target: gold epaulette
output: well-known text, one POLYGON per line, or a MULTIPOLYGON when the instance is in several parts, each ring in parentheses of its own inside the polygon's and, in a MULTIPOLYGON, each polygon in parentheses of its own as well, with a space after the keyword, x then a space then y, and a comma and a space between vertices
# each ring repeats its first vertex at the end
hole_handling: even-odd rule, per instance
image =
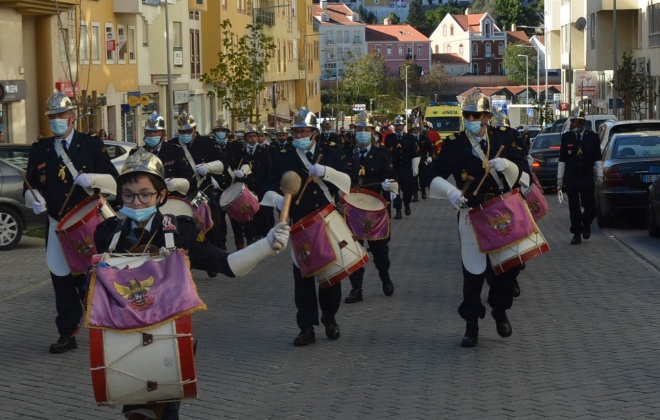
POLYGON ((452 133, 454 134, 451 134, 447 136, 446 136, 444 140, 451 140, 449 141, 456 140, 457 138, 456 133, 452 133))
POLYGON ((327 144, 330 146, 336 146, 336 143, 335 142, 331 142, 327 144))

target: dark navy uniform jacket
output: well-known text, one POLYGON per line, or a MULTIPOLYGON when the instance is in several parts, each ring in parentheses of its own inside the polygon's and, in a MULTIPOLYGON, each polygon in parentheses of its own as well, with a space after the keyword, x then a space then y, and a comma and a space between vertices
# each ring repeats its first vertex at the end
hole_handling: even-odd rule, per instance
POLYGON ((386 179, 397 179, 397 174, 392 164, 388 150, 383 148, 372 145, 367 154, 362 159, 360 156, 361 152, 359 148, 354 152, 353 161, 351 167, 353 184, 357 184, 357 186, 366 185, 370 185, 366 189, 380 193, 381 189, 381 183, 386 179))
POLYGON ((273 166, 273 160, 271 156, 271 152, 265 147, 257 145, 252 155, 248 154, 247 147, 243 148, 242 165, 245 164, 249 165, 251 169, 251 173, 242 178, 236 180, 236 181, 245 183, 251 191, 255 193, 261 199, 266 190, 264 190, 264 184, 268 175, 272 172, 273 166))
POLYGON ((585 130, 582 139, 578 139, 578 134, 571 131, 564 132, 561 137, 561 141, 559 161, 565 163, 565 171, 564 175, 567 181, 572 178, 584 178, 589 177, 593 178, 594 174, 594 162, 602 160, 602 154, 600 148, 600 139, 595 131, 585 130))
MULTIPOLYGON (((57 154, 55 148, 56 137, 51 137, 40 141, 33 144, 29 156, 26 176, 32 187, 40 192, 46 201, 48 214, 56 220, 60 220, 64 215, 88 195, 82 187, 76 186, 70 199, 59 216, 60 210, 73 184, 73 179, 62 160, 57 154)), ((105 150, 103 140, 75 131, 67 153, 77 171, 81 173, 94 173, 109 174, 116 178, 118 173, 105 150)))
POLYGON ((163 141, 159 150, 153 151, 146 149, 156 155, 163 162, 165 173, 165 178, 184 178, 188 180, 190 184, 190 188, 188 194, 192 193, 196 191, 196 184, 193 170, 186 158, 185 153, 182 147, 178 142, 168 141, 167 142, 163 141))
MULTIPOLYGON (((218 160, 222 162, 226 169, 228 166, 228 161, 220 149, 216 147, 215 141, 206 136, 196 133, 196 134, 192 142, 186 146, 193 160, 195 165, 211 162, 218 160)), ((209 195, 213 189, 211 179, 211 175, 210 173, 205 176, 199 188, 209 195)), ((196 188, 197 180, 191 184, 191 189, 188 194, 190 197, 194 185, 196 188)), ((173 139, 169 142, 179 143, 179 139, 178 136, 173 139)))
POLYGON ((396 133, 391 133, 386 136, 384 145, 390 152, 393 165, 396 169, 412 169, 412 159, 419 156, 419 151, 417 143, 413 137, 403 132, 400 140, 396 133))

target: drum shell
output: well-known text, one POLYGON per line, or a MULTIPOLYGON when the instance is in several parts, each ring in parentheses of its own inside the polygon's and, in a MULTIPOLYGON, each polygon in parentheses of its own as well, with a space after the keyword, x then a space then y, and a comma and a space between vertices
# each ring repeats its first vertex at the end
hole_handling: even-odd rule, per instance
POLYGON ((186 216, 194 218, 194 209, 192 205, 185 199, 180 197, 169 195, 166 201, 163 205, 159 207, 160 214, 171 214, 177 216, 186 216))
POLYGON ((524 196, 526 203, 535 222, 537 222, 541 219, 547 215, 548 209, 548 204, 542 191, 536 183, 532 183, 532 185, 530 189, 524 196))
POLYGON ((365 240, 379 240, 388 239, 390 235, 390 224, 387 201, 380 195, 375 192, 365 189, 358 191, 353 189, 350 194, 342 197, 342 201, 344 212, 344 217, 349 228, 355 238, 365 240))
POLYGON ((258 211, 260 207, 257 195, 250 191, 247 185, 241 182, 236 182, 226 189, 220 197, 219 206, 234 220, 240 222, 246 222, 251 221, 253 217, 258 211))
POLYGON ((533 258, 548 252, 551 248, 540 231, 532 234, 513 245, 497 252, 487 253, 495 274, 499 275, 533 258))

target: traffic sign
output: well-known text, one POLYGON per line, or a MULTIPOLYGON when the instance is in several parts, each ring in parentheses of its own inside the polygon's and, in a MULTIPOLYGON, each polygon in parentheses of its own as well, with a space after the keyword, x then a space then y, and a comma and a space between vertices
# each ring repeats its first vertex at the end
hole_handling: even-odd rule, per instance
POLYGON ((527 114, 529 117, 533 117, 534 113, 534 109, 532 108, 528 108, 527 110, 527 114))
POLYGON ((560 111, 568 111, 569 109, 569 104, 566 102, 561 102, 560 101, 559 106, 560 111))
POLYGON ((358 111, 362 111, 366 110, 366 104, 353 104, 352 106, 352 110, 357 112, 358 111))

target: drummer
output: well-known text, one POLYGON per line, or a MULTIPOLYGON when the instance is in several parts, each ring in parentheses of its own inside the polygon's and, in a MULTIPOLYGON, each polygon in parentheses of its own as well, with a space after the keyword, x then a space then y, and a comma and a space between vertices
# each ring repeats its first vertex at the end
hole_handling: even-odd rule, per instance
POLYGON ((50 119, 50 128, 54 136, 32 144, 26 172, 26 178, 29 184, 24 186, 26 206, 32 208, 36 215, 48 211, 48 233, 46 247, 46 259, 54 289, 57 314, 56 323, 60 339, 49 347, 50 353, 63 353, 77 348, 76 336, 83 312, 83 306, 81 300, 85 295, 84 287, 86 279, 84 274, 75 276, 71 273, 56 234, 55 230, 62 217, 92 193, 93 189, 99 189, 102 193, 111 194, 116 193, 116 183, 117 171, 106 153, 103 141, 75 130, 76 108, 68 97, 56 90, 47 100, 45 115, 50 119))
POLYGON ((491 314, 495 320, 497 333, 504 338, 512 335, 512 327, 505 311, 512 307, 513 293, 513 282, 519 271, 518 267, 496 276, 486 254, 479 253, 472 229, 466 219, 467 209, 482 204, 519 185, 530 186, 530 176, 520 168, 525 168, 525 151, 516 144, 516 138, 510 131, 488 126, 487 122, 491 115, 490 100, 477 89, 465 99, 462 106, 465 130, 447 137, 438 156, 429 167, 427 180, 430 185, 430 198, 447 198, 452 205, 459 210, 459 235, 461 242, 463 281, 463 301, 458 310, 459 314, 466 322, 466 330, 461 343, 462 347, 475 347, 478 342, 478 318, 485 318, 485 308, 481 302, 481 291, 485 279, 490 286, 488 302, 492 308, 491 314), (489 173, 477 195, 473 195, 487 168, 489 173), (461 191, 468 176, 475 178, 465 193, 461 191), (457 187, 445 180, 451 175, 455 179, 457 187), (504 147, 500 157, 495 157, 500 147, 504 147))
MULTIPOLYGON (((333 142, 325 144, 318 143, 316 140, 319 135, 316 116, 303 106, 295 116, 295 123, 291 128, 294 139, 293 144, 294 148, 284 149, 277 155, 274 165, 274 169, 266 181, 265 191, 279 192, 280 180, 285 172, 294 170, 300 177, 304 184, 310 176, 317 182, 310 182, 300 200, 300 204, 292 203, 290 210, 291 221, 295 223, 310 214, 334 202, 334 196, 340 188, 345 193, 350 192, 350 177, 344 153, 339 144, 333 142), (315 163, 322 154, 320 161, 315 163)), ((317 304, 316 282, 313 277, 302 277, 300 269, 293 263, 293 271, 295 295, 295 302, 297 309, 297 322, 300 332, 294 340, 294 346, 305 346, 316 342, 314 326, 319 324, 319 304, 322 312, 321 321, 325 327, 325 334, 331 341, 340 338, 340 331, 335 317, 341 302, 341 283, 338 282, 327 288, 318 288, 318 302, 317 304)), ((277 208, 281 210, 282 196, 277 208)))
MULTIPOLYGON (((358 153, 355 154, 352 169, 353 180, 357 182, 358 190, 362 188, 381 194, 389 195, 393 185, 397 183, 396 178, 396 173, 394 169, 387 149, 378 147, 374 143, 374 124, 372 116, 363 111, 356 118, 355 131, 356 141, 358 145, 358 153)), ((391 296, 394 292, 394 287, 389 274, 390 261, 389 256, 389 235, 388 238, 379 240, 368 240, 368 246, 373 256, 374 264, 378 271, 382 284, 383 293, 387 296, 391 296)), ((361 267, 349 276, 352 288, 351 292, 345 299, 345 303, 355 303, 363 300, 362 286, 365 271, 365 267, 361 267)))
MULTIPOLYGON (((120 211, 126 218, 111 218, 98 225, 94 237, 95 244, 99 253, 107 252, 116 232, 120 232, 116 247, 111 251, 121 253, 140 253, 149 250, 159 250, 165 246, 165 234, 163 230, 163 216, 158 209, 167 199, 167 192, 164 175, 165 171, 163 163, 152 154, 141 148, 128 158, 117 180, 116 194, 122 205, 120 211)), ((270 231, 266 238, 241 251, 229 254, 205 242, 205 246, 197 242, 197 226, 194 220, 187 216, 176 216, 177 233, 173 236, 176 247, 188 251, 192 266, 202 266, 206 269, 224 274, 229 277, 237 277, 246 276, 263 258, 276 254, 275 247, 286 248, 289 237, 289 226, 285 223, 280 223, 270 231)), ((178 419, 178 402, 147 405, 145 400, 145 406, 124 406, 124 412, 129 413, 141 408, 163 413, 160 419, 178 419)), ((136 414, 129 418, 139 418, 136 414)))

